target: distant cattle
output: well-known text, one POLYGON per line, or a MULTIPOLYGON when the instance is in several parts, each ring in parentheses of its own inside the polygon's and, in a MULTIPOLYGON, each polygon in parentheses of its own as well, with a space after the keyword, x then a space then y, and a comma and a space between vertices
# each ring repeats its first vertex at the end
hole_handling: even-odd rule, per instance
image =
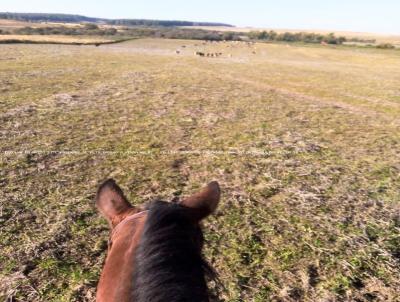
POLYGON ((176 54, 180 54, 181 53, 180 50, 176 50, 175 52, 176 54))
POLYGON ((207 53, 207 56, 211 57, 215 57, 215 58, 220 56, 223 54, 221 53, 207 53))
POLYGON ((216 58, 222 56, 223 54, 222 52, 216 53, 207 53, 196 51, 194 54, 198 56, 205 57, 209 57, 216 58))

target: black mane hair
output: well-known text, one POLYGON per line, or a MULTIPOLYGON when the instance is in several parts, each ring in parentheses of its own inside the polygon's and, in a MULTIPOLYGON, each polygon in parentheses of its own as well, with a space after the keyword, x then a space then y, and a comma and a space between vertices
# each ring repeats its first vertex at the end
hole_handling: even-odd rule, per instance
POLYGON ((148 214, 141 239, 136 251, 135 264, 133 301, 140 302, 209 302, 209 295, 206 278, 215 279, 215 274, 213 270, 202 257, 201 251, 204 239, 200 227, 192 221, 189 208, 184 207, 176 203, 169 203, 161 201, 157 201, 150 204, 148 214))

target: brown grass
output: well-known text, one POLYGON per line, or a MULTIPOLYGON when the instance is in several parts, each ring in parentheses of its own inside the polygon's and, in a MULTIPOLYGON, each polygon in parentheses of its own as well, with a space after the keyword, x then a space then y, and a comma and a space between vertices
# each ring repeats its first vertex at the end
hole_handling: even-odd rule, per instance
POLYGON ((400 94, 399 51, 340 47, 258 44, 250 47, 242 43, 203 44, 198 41, 160 40, 144 39, 102 47, 49 45, 0 45, 0 153, 0 299, 13 298, 23 301, 93 301, 99 273, 104 260, 108 232, 106 224, 93 207, 93 196, 100 181, 108 177, 116 177, 133 203, 139 204, 158 197, 168 200, 191 193, 210 180, 216 179, 222 184, 223 198, 218 213, 205 224, 207 242, 205 254, 220 275, 223 286, 210 285, 223 301, 399 301, 400 183, 400 94), (194 56, 194 51, 224 52, 221 58, 202 58, 194 56))

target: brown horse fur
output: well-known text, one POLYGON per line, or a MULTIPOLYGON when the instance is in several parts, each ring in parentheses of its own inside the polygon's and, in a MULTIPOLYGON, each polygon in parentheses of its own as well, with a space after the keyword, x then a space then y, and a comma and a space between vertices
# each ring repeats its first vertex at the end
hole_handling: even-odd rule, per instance
MULTIPOLYGON (((108 253, 98 286, 96 300, 100 302, 151 301, 162 301, 171 295, 171 290, 166 287, 157 287, 153 293, 146 293, 147 288, 137 281, 141 274, 151 278, 152 273, 157 279, 157 272, 147 272, 146 259, 146 243, 141 240, 149 241, 149 238, 142 238, 145 232, 147 237, 152 236, 151 232, 145 230, 157 225, 157 221, 151 223, 151 219, 155 220, 159 216, 151 209, 145 212, 141 208, 132 206, 114 180, 110 179, 103 183, 98 190, 96 197, 96 205, 100 212, 108 221, 111 231, 108 253), (140 254, 136 256, 138 248, 142 250, 140 254), (139 271, 135 273, 135 267, 140 267, 139 271), (148 219, 149 211, 153 218, 148 219)), ((183 200, 176 205, 170 204, 172 208, 167 210, 173 214, 175 208, 186 216, 193 223, 194 229, 201 231, 199 225, 200 221, 215 211, 220 197, 220 191, 218 183, 212 182, 201 191, 183 200)), ((195 293, 194 288, 201 288, 195 282, 206 283, 201 280, 190 280, 185 276, 175 276, 176 280, 189 280, 177 284, 169 284, 170 288, 177 285, 181 289, 170 302, 181 301, 208 301, 208 292, 201 298, 191 297, 187 300, 188 293, 195 293), (184 283, 191 282, 191 284, 184 283)), ((189 261, 189 265, 205 265, 205 269, 198 268, 196 269, 206 275, 208 269, 201 257, 202 243, 199 247, 200 263, 189 261)), ((159 233, 156 241, 161 241, 160 248, 155 248, 161 249, 166 245, 161 236, 165 230, 159 233)), ((178 273, 183 265, 179 263, 178 269, 170 274, 178 273)), ((196 271, 195 267, 188 267, 187 271, 191 272, 196 271)), ((168 238, 172 238, 175 234, 169 234, 168 238)), ((173 266, 165 268, 170 271, 173 266)), ((174 280, 173 276, 167 280, 174 280)), ((181 250, 184 256, 186 251, 181 250)), ((198 278, 205 279, 204 275, 198 278)), ((164 203, 167 207, 170 203, 164 203)), ((161 265, 169 265, 167 262, 161 265)), ((188 238, 190 243, 193 239, 188 238)), ((162 270, 159 275, 163 275, 162 270)))

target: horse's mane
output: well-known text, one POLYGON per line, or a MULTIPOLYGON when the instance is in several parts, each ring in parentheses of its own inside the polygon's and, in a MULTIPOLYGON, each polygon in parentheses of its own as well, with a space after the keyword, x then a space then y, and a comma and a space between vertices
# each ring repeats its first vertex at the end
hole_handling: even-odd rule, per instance
POLYGON ((206 277, 215 278, 214 271, 202 257, 201 250, 204 240, 202 230, 190 219, 190 210, 178 204, 157 201, 149 204, 149 210, 141 239, 136 251, 135 264, 133 301, 142 302, 202 302, 209 301, 209 295, 207 286, 206 277))

